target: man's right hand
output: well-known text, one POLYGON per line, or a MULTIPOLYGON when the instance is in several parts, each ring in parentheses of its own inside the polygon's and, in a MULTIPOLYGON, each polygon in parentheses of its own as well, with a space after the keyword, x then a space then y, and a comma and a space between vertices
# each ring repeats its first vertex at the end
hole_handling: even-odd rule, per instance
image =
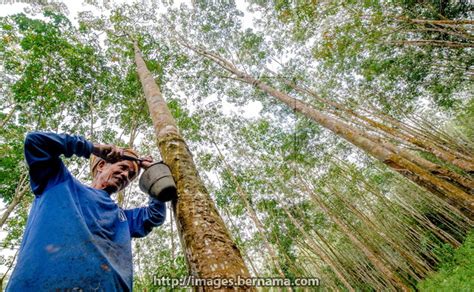
POLYGON ((147 169, 152 165, 154 164, 153 158, 150 154, 149 156, 143 157, 142 157, 140 162, 139 165, 142 168, 146 170, 147 169))
POLYGON ((93 150, 92 154, 93 154, 103 159, 108 162, 112 162, 113 163, 122 159, 124 153, 123 149, 114 145, 104 144, 94 144, 93 150))

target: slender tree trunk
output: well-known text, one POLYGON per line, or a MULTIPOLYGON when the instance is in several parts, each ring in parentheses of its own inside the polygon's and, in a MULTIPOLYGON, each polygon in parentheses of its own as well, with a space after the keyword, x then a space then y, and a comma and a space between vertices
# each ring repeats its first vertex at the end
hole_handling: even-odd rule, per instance
MULTIPOLYGON (((259 273, 248 254, 242 246, 243 253, 242 251, 243 256, 247 261, 249 264, 251 269, 256 277, 259 277, 259 273)), ((238 228, 234 222, 230 213, 227 208, 224 208, 224 212, 227 217, 228 223, 229 221, 232 229, 234 229, 238 234, 238 230, 241 228, 238 228)))
POLYGON ((285 278, 285 275, 279 263, 278 258, 276 252, 273 247, 270 243, 265 233, 265 229, 252 206, 250 204, 244 192, 235 176, 233 171, 229 164, 226 162, 217 144, 213 140, 212 143, 218 152, 219 156, 221 160, 224 164, 225 168, 229 173, 233 181, 237 187, 237 193, 242 201, 244 202, 246 209, 249 213, 250 217, 254 223, 257 229, 261 236, 265 246, 268 252, 273 263, 274 267, 282 278, 285 278))
MULTIPOLYGON (((459 247, 460 243, 452 237, 452 236, 433 224, 432 222, 425 218, 419 218, 423 216, 414 209, 410 208, 404 208, 405 211, 409 213, 412 218, 417 220, 417 224, 418 224, 424 228, 428 228, 434 233, 441 239, 446 242, 450 243, 455 248, 459 247)), ((366 203, 367 207, 371 205, 365 197, 368 193, 372 193, 377 199, 388 211, 393 212, 390 208, 386 197, 376 192, 364 179, 360 180, 363 182, 365 191, 361 192, 361 195, 366 203)), ((375 221, 383 226, 381 236, 388 234, 394 231, 392 227, 388 227, 384 226, 384 220, 377 219, 377 217, 374 217, 375 221)), ((349 169, 340 166, 342 170, 337 174, 350 180, 352 178, 348 175, 351 171, 349 169)), ((354 214, 359 213, 358 217, 364 220, 365 215, 359 210, 354 206, 350 206, 354 210, 354 214)), ((377 230, 376 226, 373 221, 367 219, 367 223, 369 223, 373 226, 373 230, 377 230)), ((376 212, 369 207, 373 216, 377 216, 376 215, 376 212)), ((339 196, 340 199, 346 202, 350 205, 344 197, 339 196)), ((391 239, 387 237, 387 241, 392 241, 398 238, 391 238, 391 239)), ((330 187, 330 188, 333 193, 335 192, 334 188, 330 187)), ((400 249, 400 253, 402 253, 403 248, 401 245, 400 249)), ((421 263, 423 262, 417 259, 416 262, 421 263)), ((392 222, 395 222, 396 218, 394 218, 392 222)), ((405 232, 403 229, 401 232, 405 232)), ((399 205, 403 207, 403 205, 399 205)))
POLYGON ((239 78, 243 81, 259 88, 311 119, 342 137, 395 170, 400 173, 445 199, 448 198, 450 202, 464 212, 470 219, 474 218, 474 198, 462 190, 451 184, 434 176, 426 170, 384 147, 366 138, 360 130, 342 122, 315 109, 302 101, 293 98, 241 72, 239 78))
POLYGON ((438 179, 455 186, 465 193, 474 193, 474 180, 467 177, 461 175, 444 167, 434 163, 415 154, 401 147, 397 147, 397 146, 379 137, 371 135, 365 132, 360 132, 361 135, 377 144, 382 146, 388 150, 413 163, 425 170, 431 175, 438 179))
POLYGON ((321 260, 325 263, 331 268, 338 278, 349 291, 355 291, 354 289, 346 278, 339 270, 334 262, 324 251, 320 249, 319 245, 315 242, 313 238, 307 235, 303 228, 298 222, 291 214, 283 204, 282 208, 292 223, 305 237, 308 240, 312 243, 313 249, 317 255, 321 258, 321 260))
MULTIPOLYGON (((385 241, 398 253, 414 268, 407 271, 411 274, 413 272, 412 276, 416 279, 420 276, 419 275, 425 276, 430 270, 425 266, 423 261, 417 257, 415 257, 396 242, 382 232, 379 232, 381 228, 374 223, 371 219, 357 208, 350 202, 345 198, 339 194, 338 190, 333 187, 330 187, 330 192, 343 202, 348 208, 360 221, 364 222, 365 227, 370 226, 369 230, 373 230, 380 238, 385 241)), ((374 242, 375 238, 371 237, 371 240, 368 242, 374 242)), ((399 259, 396 260, 399 262, 399 259)))
POLYGON ((0 219, 0 228, 1 228, 15 208, 21 201, 25 195, 28 191, 29 187, 29 184, 27 180, 28 175, 22 175, 20 178, 20 182, 16 188, 14 197, 3 214, 2 215, 0 219))
MULTIPOLYGON (((351 118, 349 120, 356 118, 387 135, 395 137, 407 143, 414 145, 431 153, 441 159, 463 169, 468 172, 474 172, 474 159, 463 157, 454 153, 454 150, 450 152, 437 146, 428 139, 406 134, 395 128, 384 125, 379 122, 359 114, 353 110, 348 108, 340 103, 319 97, 315 92, 301 87, 293 83, 286 80, 282 80, 288 85, 297 91, 304 94, 308 94, 325 104, 329 105, 336 109, 335 114, 343 118, 342 112, 346 114, 351 118)), ((453 179, 459 180, 467 184, 470 188, 474 188, 474 183, 472 180, 469 182, 454 173, 426 160, 421 166, 426 166, 434 172, 443 173, 443 175, 453 176, 453 179)), ((406 153, 409 152, 405 150, 400 150, 406 153)), ((417 159, 420 161, 425 159, 421 158, 417 159)), ((397 122, 398 127, 401 123, 397 122)), ((406 154, 407 157, 410 154, 406 154)))
POLYGON ((1 122, 0 125, 0 129, 2 129, 8 122, 11 118, 15 112, 16 110, 16 106, 13 106, 13 107, 7 115, 1 122))
MULTIPOLYGON (((324 287, 329 291, 336 291, 340 290, 340 286, 336 285, 336 280, 332 277, 325 277, 323 274, 324 266, 321 267, 321 260, 318 254, 315 252, 314 247, 307 243, 305 237, 300 237, 295 239, 295 245, 299 252, 299 264, 307 266, 312 270, 314 274, 319 275, 320 279, 324 282, 324 287)), ((344 269, 341 269, 341 273, 345 275, 345 276, 349 276, 344 269)), ((321 248, 321 251, 331 258, 327 251, 321 248)), ((334 264, 338 264, 335 260, 334 264)))
POLYGON ((170 234, 171 248, 172 266, 174 269, 175 267, 175 245, 174 232, 173 223, 174 225, 173 214, 173 209, 171 205, 172 204, 169 204, 170 220, 170 234))
POLYGON ((307 190, 309 195, 330 217, 343 232, 349 238, 353 244, 359 248, 369 260, 380 272, 388 277, 396 286, 404 291, 410 291, 410 290, 397 274, 396 274, 378 258, 378 256, 372 251, 355 236, 346 224, 339 219, 328 207, 325 203, 309 190, 307 190))
MULTIPOLYGON (((134 47, 137 70, 145 95, 157 138, 157 142, 164 162, 170 167, 178 188, 178 199, 173 202, 176 221, 187 263, 191 275, 202 278, 212 278, 216 277, 223 278, 248 278, 250 275, 240 252, 229 233, 197 171, 190 152, 176 125, 158 86, 146 66, 136 41, 134 47)), ((239 287, 251 290, 253 288, 239 287)))
POLYGON ((7 269, 0 279, 0 291, 3 291, 3 284, 6 277, 12 268, 15 262, 16 257, 17 257, 19 252, 19 248, 18 248, 13 257, 11 261, 7 267, 7 269))
POLYGON ((439 47, 460 48, 467 48, 474 47, 474 43, 464 43, 451 41, 433 40, 427 40, 424 39, 420 40, 413 40, 395 41, 389 42, 392 44, 397 45, 401 45, 422 46, 429 46, 439 47))
POLYGON ((457 208, 473 221, 474 219, 474 197, 470 195, 461 189, 433 175, 428 171, 396 153, 365 137, 361 130, 354 127, 320 111, 305 102, 296 99, 288 95, 237 69, 234 65, 217 55, 204 50, 195 48, 185 43, 182 44, 203 56, 210 59, 223 68, 236 76, 236 79, 249 84, 260 89, 296 111, 311 119, 326 128, 358 147, 390 167, 436 195, 447 201, 457 208))
POLYGON ((474 20, 437 20, 419 19, 408 19, 408 21, 415 23, 431 24, 444 25, 461 25, 465 24, 470 25, 468 24, 474 25, 474 20))

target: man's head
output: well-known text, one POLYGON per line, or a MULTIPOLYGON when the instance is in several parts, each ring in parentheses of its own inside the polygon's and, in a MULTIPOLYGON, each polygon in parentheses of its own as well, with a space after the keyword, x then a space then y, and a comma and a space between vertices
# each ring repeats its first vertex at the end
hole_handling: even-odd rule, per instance
MULTIPOLYGON (((121 190, 128 186, 131 181, 137 177, 140 171, 140 168, 137 162, 127 160, 123 160, 111 163, 93 155, 91 161, 91 170, 93 178, 92 186, 99 189, 103 189, 111 194, 121 190)), ((129 156, 138 157, 137 153, 131 149, 125 149, 123 152, 129 156)))

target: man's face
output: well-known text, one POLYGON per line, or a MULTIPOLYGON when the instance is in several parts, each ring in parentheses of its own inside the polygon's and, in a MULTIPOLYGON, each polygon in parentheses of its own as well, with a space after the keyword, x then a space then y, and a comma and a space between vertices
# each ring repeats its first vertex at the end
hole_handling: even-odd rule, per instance
POLYGON ((124 160, 114 163, 108 163, 104 161, 99 162, 97 166, 97 171, 98 171, 96 179, 100 185, 104 186, 103 190, 105 190, 109 193, 114 193, 119 191, 125 188, 136 175, 135 168, 133 162, 124 160))

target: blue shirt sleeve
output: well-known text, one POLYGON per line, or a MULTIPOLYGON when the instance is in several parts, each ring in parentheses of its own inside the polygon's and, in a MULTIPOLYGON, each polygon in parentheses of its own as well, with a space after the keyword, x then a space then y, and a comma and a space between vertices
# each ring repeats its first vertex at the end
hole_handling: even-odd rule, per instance
POLYGON ((48 132, 31 132, 26 135, 24 146, 25 158, 29 168, 30 183, 33 193, 38 196, 42 194, 47 189, 65 180, 69 173, 59 156, 62 154, 66 157, 70 157, 74 154, 81 157, 89 158, 93 148, 93 144, 85 139, 84 137, 64 134, 57 134, 48 132))
POLYGON ((138 238, 146 236, 155 227, 163 224, 165 220, 166 216, 166 207, 165 203, 151 197, 148 207, 143 207, 126 210, 124 210, 129 226, 129 230, 132 237, 138 238))

